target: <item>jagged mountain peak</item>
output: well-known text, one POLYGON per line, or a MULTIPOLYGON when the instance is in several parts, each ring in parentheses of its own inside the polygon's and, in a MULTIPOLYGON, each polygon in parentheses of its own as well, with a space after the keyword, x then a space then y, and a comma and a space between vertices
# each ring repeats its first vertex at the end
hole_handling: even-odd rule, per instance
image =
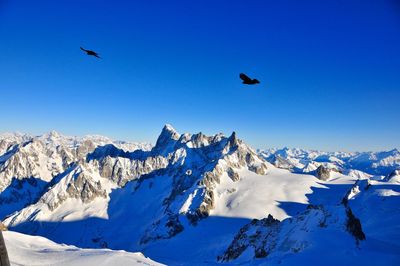
MULTIPOLYGON (((162 212, 154 217, 153 225, 149 225, 139 241, 144 244, 159 239, 169 239, 183 230, 185 222, 194 225, 203 219, 207 218, 216 206, 217 190, 221 182, 239 182, 242 177, 247 174, 256 175, 266 175, 267 164, 249 147, 245 143, 238 139, 234 131, 228 138, 221 134, 207 136, 202 133, 180 135, 171 126, 166 125, 158 138, 157 143, 151 151, 137 150, 131 152, 120 149, 113 143, 97 146, 89 145, 87 149, 79 146, 70 163, 65 164, 40 194, 43 194, 37 202, 7 220, 8 225, 16 226, 24 221, 27 217, 40 210, 36 216, 39 220, 61 211, 72 201, 80 201, 84 204, 91 204, 96 201, 106 202, 112 198, 112 189, 121 189, 126 186, 135 186, 134 192, 141 195, 156 183, 162 184, 166 182, 171 184, 160 193, 162 205, 158 207, 162 212)), ((145 193, 152 193, 151 190, 145 193)))
POLYGON ((211 136, 208 136, 201 132, 194 134, 189 133, 179 134, 171 125, 167 124, 162 130, 156 142, 156 144, 153 148, 153 152, 156 154, 167 154, 172 152, 178 149, 183 146, 190 148, 199 148, 216 145, 220 145, 221 149, 225 148, 229 149, 228 145, 231 147, 236 147, 242 144, 243 142, 237 138, 235 131, 228 137, 221 133, 216 134, 211 136))
POLYGON ((63 136, 63 135, 55 130, 52 130, 42 136, 52 138, 58 138, 62 136, 63 136))
POLYGON ((176 132, 175 128, 170 124, 168 123, 164 125, 163 130, 166 130, 172 132, 176 132))
MULTIPOLYGON (((254 248, 254 256, 270 260, 283 250, 290 256, 308 249, 307 244, 320 243, 306 238, 315 232, 334 230, 328 237, 344 232, 341 237, 348 238, 347 245, 354 245, 354 241, 348 233, 343 231, 346 221, 344 209, 334 207, 346 197, 348 204, 364 226, 364 220, 372 216, 385 216, 385 209, 378 209, 378 215, 358 207, 365 200, 377 200, 387 208, 398 192, 398 173, 384 184, 361 172, 353 173, 329 170, 342 161, 347 165, 350 159, 345 154, 286 149, 287 153, 279 153, 277 149, 270 153, 256 152, 237 136, 236 132, 226 136, 221 133, 209 136, 202 133, 189 133, 179 134, 171 125, 165 125, 152 149, 126 146, 126 142, 117 142, 104 138, 65 138, 70 145, 49 145, 42 141, 35 140, 24 146, 19 144, 5 155, 0 155, 0 182, 4 190, 0 192, 0 216, 6 226, 12 230, 44 236, 63 243, 78 244, 82 247, 108 247, 113 249, 146 250, 150 255, 169 250, 178 250, 182 244, 189 246, 186 257, 180 260, 191 261, 190 265, 198 265, 206 260, 196 258, 198 249, 217 263, 216 255, 222 255, 232 242, 232 252, 242 248, 242 241, 249 247, 242 257, 238 252, 239 260, 246 260, 254 248), (303 211, 309 203, 323 206, 303 211), (303 174, 292 174, 303 166, 303 174), (266 156, 277 168, 269 163, 260 156, 266 156), (310 174, 321 172, 318 179, 310 174), (386 195, 392 197, 385 201, 380 198, 386 195), (369 179, 355 184, 356 179, 369 179), (238 230, 237 241, 231 242, 238 230), (277 246, 264 245, 264 240, 277 246)), ((374 225, 365 223, 365 232, 367 240, 374 225)), ((180 264, 173 253, 171 263, 180 264)), ((394 221, 400 216, 395 212, 394 221)))
POLYGON ((180 135, 175 129, 172 125, 168 124, 165 124, 163 128, 159 137, 159 138, 164 136, 168 136, 173 139, 176 140, 178 140, 180 136, 180 135))
POLYGON ((158 152, 165 152, 167 153, 171 151, 174 147, 176 143, 179 139, 180 135, 171 125, 167 124, 163 127, 163 128, 156 142, 156 144, 153 148, 153 151, 158 152))
POLYGON ((236 133, 237 132, 233 131, 229 138, 229 142, 231 146, 238 146, 240 143, 236 135, 236 133))

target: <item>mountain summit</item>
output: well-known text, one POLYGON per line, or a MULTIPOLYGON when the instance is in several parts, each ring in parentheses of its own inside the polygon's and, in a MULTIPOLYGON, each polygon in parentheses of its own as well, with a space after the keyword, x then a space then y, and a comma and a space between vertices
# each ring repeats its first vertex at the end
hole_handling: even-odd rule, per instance
MULTIPOLYGON (((235 182, 239 181, 242 169, 262 175, 266 173, 268 167, 266 162, 254 151, 236 137, 234 132, 229 138, 222 135, 207 136, 201 133, 180 135, 171 125, 165 125, 152 150, 139 150, 125 151, 111 143, 97 146, 91 142, 83 142, 72 147, 61 144, 54 148, 50 141, 64 142, 59 138, 47 137, 34 139, 29 155, 18 148, 8 161, 10 162, 24 155, 24 159, 29 160, 32 156, 45 157, 40 154, 48 154, 47 147, 52 147, 52 158, 58 158, 59 165, 53 164, 53 170, 47 169, 49 161, 37 160, 27 172, 17 172, 18 165, 3 164, 8 169, 16 169, 7 175, 14 178, 7 183, 19 182, 23 188, 18 191, 20 200, 25 195, 29 195, 28 207, 14 214, 5 220, 7 225, 25 232, 32 232, 35 221, 50 219, 54 220, 54 213, 70 208, 72 201, 86 210, 101 208, 104 215, 111 216, 106 211, 110 206, 110 201, 114 200, 112 190, 123 191, 125 186, 134 186, 135 193, 148 196, 162 184, 167 185, 159 195, 162 203, 147 227, 140 241, 142 243, 162 238, 170 238, 184 229, 184 217, 189 224, 194 225, 200 220, 208 216, 216 206, 217 188, 224 176, 235 182), (149 188, 143 185, 148 182, 155 187, 148 192, 149 188), (101 207, 92 205, 92 203, 101 201, 101 207), (42 138, 49 142, 41 142, 42 138)), ((6 198, 11 203, 18 198, 6 198)), ((71 213, 79 213, 83 211, 79 208, 71 213)), ((68 218, 69 214, 57 222, 61 222, 68 218)), ((3 217, 12 213, 4 211, 3 217)), ((22 143, 18 146, 32 145, 22 143)), ((108 218, 116 220, 117 216, 108 218)))
POLYGON ((366 165, 365 169, 381 170, 372 166, 376 163, 388 170, 396 166, 396 153, 325 153, 295 149, 276 150, 256 152, 233 132, 230 136, 219 134, 208 136, 200 132, 179 134, 171 125, 165 125, 154 146, 117 141, 98 136, 79 138, 52 133, 37 137, 22 135, 2 135, 0 139, 0 219, 8 229, 28 234, 43 236, 60 243, 72 244, 82 248, 104 248, 140 251, 161 263, 195 265, 224 263, 265 264, 304 263, 311 260, 319 264, 326 260, 312 254, 325 254, 337 264, 353 264, 374 260, 389 266, 399 259, 397 243, 400 236, 396 225, 400 217, 398 207, 400 196, 397 170, 383 178, 350 168, 353 165, 366 165))

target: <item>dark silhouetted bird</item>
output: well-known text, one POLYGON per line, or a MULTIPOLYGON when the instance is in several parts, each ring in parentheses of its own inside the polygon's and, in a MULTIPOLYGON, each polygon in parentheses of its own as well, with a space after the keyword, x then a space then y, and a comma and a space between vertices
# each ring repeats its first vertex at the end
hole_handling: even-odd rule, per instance
POLYGON ((81 50, 85 52, 86 52, 87 55, 94 56, 98 58, 102 58, 98 55, 99 54, 93 51, 84 49, 85 48, 80 47, 81 50))
POLYGON ((240 76, 240 80, 241 78, 243 82, 242 82, 243 84, 252 85, 258 84, 260 83, 257 79, 253 79, 249 78, 246 74, 242 73, 240 73, 239 78, 240 76))

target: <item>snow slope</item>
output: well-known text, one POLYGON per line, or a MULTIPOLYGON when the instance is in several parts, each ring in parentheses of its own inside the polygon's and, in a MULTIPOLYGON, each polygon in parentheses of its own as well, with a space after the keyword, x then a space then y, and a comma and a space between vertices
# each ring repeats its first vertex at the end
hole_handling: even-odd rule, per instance
POLYGON ((8 252, 11 265, 27 265, 31 266, 58 265, 68 266, 79 265, 94 266, 117 265, 152 265, 156 266, 163 265, 145 257, 142 253, 131 253, 123 251, 115 251, 107 249, 83 249, 68 245, 57 244, 43 237, 25 235, 15 232, 5 231, 7 232, 3 232, 8 252))
POLYGON ((313 189, 313 193, 307 196, 310 203, 305 210, 293 213, 292 217, 285 219, 280 222, 270 217, 260 220, 254 220, 240 229, 229 246, 218 258, 222 262, 239 263, 257 265, 322 265, 398 265, 400 260, 399 229, 400 210, 397 206, 400 202, 400 188, 396 183, 382 182, 365 179, 352 180, 344 176, 339 177, 334 180, 325 181, 323 187, 313 189), (354 219, 359 219, 361 226, 354 231, 354 219), (347 186, 348 182, 353 185, 347 186), (352 220, 348 216, 353 216, 352 220))
MULTIPOLYGON (((229 137, 219 134, 210 137, 203 134, 180 134, 166 124, 152 149, 124 149, 117 143, 104 142, 69 146, 70 141, 55 135, 44 137, 28 150, 8 148, 0 172, 8 182, 0 196, 0 204, 4 217, 3 222, 9 229, 32 235, 40 235, 56 242, 87 248, 122 250, 140 252, 160 262, 172 265, 259 264, 273 265, 278 264, 304 263, 306 259, 318 264, 324 262, 315 255, 325 253, 332 257, 329 261, 347 265, 346 257, 354 264, 359 260, 367 265, 377 265, 378 261, 394 266, 400 258, 400 253, 397 244, 400 239, 398 224, 400 185, 397 170, 385 178, 350 168, 352 159, 361 155, 348 153, 325 153, 295 149, 275 150, 257 153, 232 133, 229 137), (30 162, 35 155, 44 158, 31 164, 28 173, 44 173, 45 179, 39 174, 34 178, 44 181, 36 183, 29 179, 15 162, 30 162), (270 214, 276 222, 276 229, 272 230, 263 222, 270 214), (367 239, 355 239, 354 232, 361 228, 367 239), (61 158, 53 173, 47 162, 53 162, 55 158, 61 158), (19 194, 19 199, 31 198, 20 205, 10 199, 19 194), (347 228, 348 220, 361 222, 351 230, 347 228), (17 180, 12 181, 10 173, 18 173, 17 180), (67 161, 62 150, 72 154, 67 161), (274 244, 265 250, 264 242, 274 244), (248 232, 245 237, 241 231, 248 232)), ((375 155, 374 162, 386 157, 386 170, 396 165, 396 151, 375 155)))

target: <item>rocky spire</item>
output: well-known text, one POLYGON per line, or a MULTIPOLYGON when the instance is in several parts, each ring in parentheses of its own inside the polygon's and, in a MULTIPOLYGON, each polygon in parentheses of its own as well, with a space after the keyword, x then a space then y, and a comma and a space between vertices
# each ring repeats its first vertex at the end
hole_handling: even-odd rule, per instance
POLYGON ((229 142, 230 146, 238 146, 239 144, 239 142, 237 138, 236 133, 234 130, 229 138, 229 142))
POLYGON ((173 147, 177 141, 180 137, 180 134, 171 126, 172 125, 166 124, 163 128, 158 138, 155 146, 152 151, 159 151, 157 152, 165 151, 169 150, 169 148, 173 147))

